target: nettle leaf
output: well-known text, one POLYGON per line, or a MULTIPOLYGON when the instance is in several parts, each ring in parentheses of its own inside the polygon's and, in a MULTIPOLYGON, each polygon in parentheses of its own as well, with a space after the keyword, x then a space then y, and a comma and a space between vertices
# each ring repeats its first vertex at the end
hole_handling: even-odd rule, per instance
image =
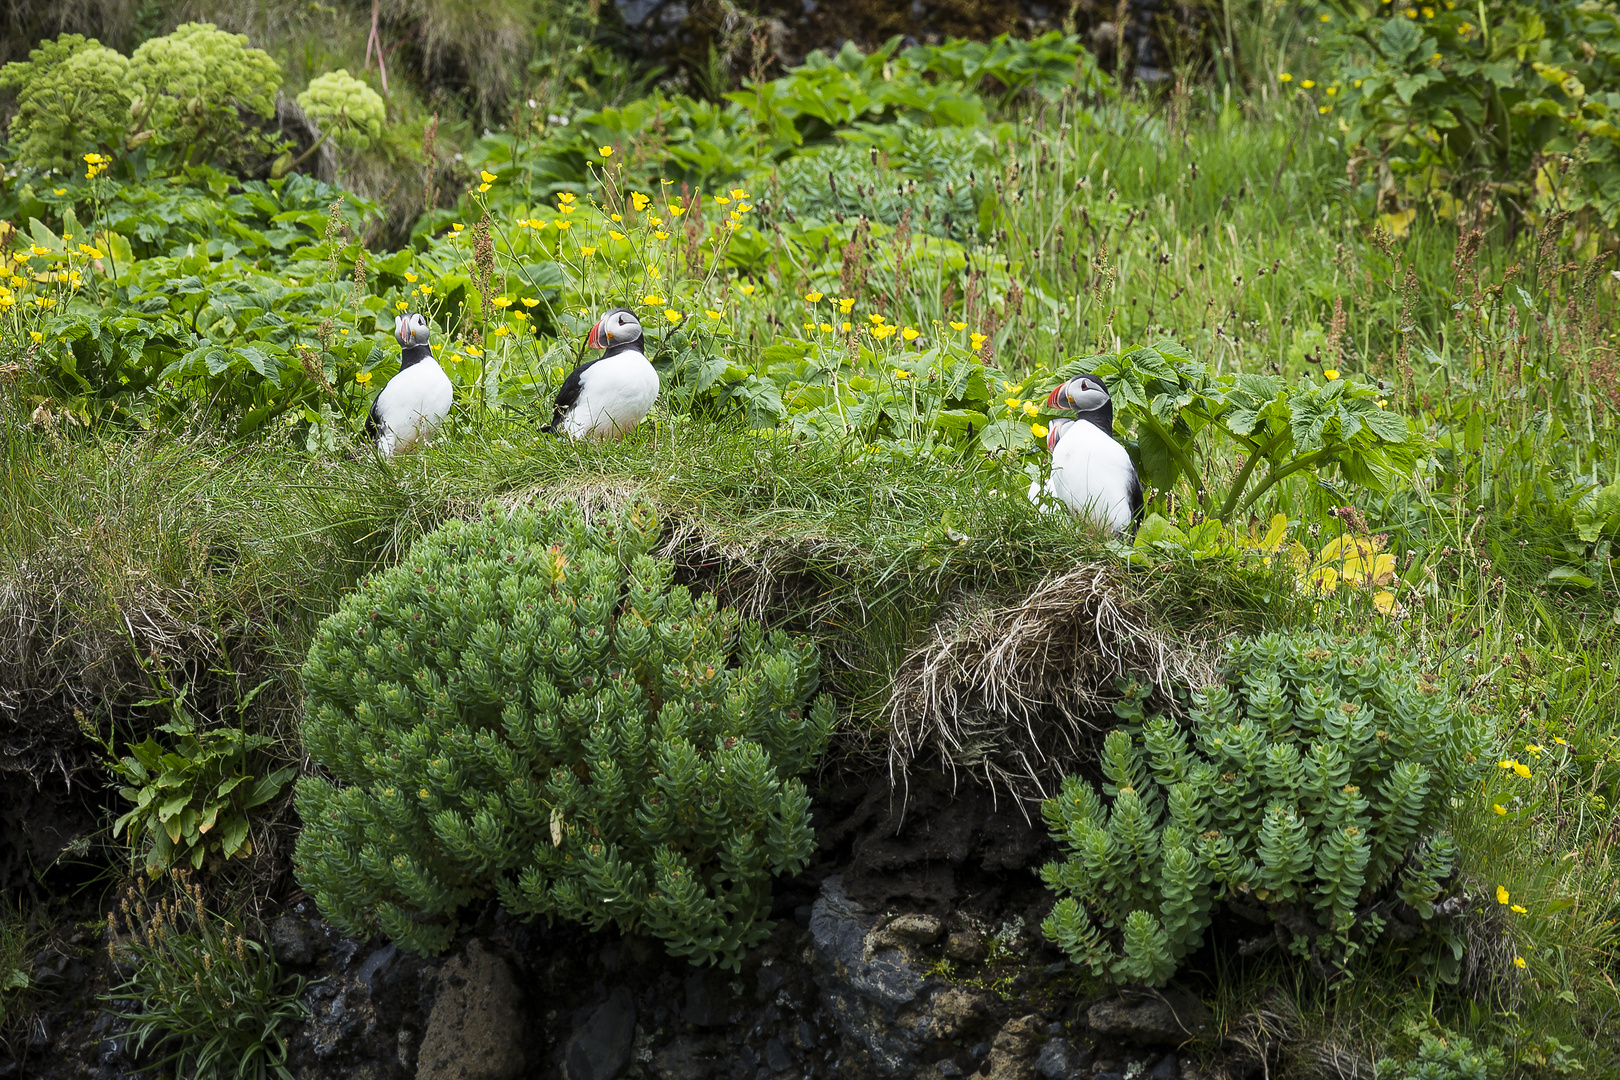
POLYGON ((1399 61, 1404 60, 1419 48, 1422 38, 1422 34, 1416 23, 1410 20, 1398 18, 1391 18, 1383 21, 1378 34, 1378 45, 1383 54, 1392 60, 1399 61))

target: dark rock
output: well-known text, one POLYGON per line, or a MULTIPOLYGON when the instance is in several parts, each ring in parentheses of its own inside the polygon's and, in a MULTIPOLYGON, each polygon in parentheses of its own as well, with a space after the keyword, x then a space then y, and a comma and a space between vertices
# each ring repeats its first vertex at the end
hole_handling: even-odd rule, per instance
POLYGON ((375 950, 362 965, 355 977, 370 990, 375 991, 374 982, 378 974, 386 971, 397 955, 397 945, 390 943, 375 950))
POLYGON ((713 967, 690 971, 684 982, 685 1004, 681 1014, 682 1019, 698 1027, 718 1027, 727 1024, 732 1006, 732 995, 725 973, 713 967))
POLYGON ((983 1061, 990 1053, 991 1047, 988 1042, 980 1042, 969 1048, 969 1056, 975 1061, 983 1061))
POLYGON ((1207 1031, 1210 1021, 1209 1014, 1194 996, 1179 991, 1166 991, 1150 996, 1108 999, 1092 1005, 1087 1014, 1087 1021, 1092 1031, 1139 1045, 1180 1045, 1207 1031))
POLYGON ((270 945, 277 960, 284 964, 296 967, 306 966, 314 962, 317 934, 306 920, 293 916, 283 916, 272 921, 269 928, 270 945))
POLYGON ((1067 1080, 1077 1072, 1079 1067, 1076 1063, 1068 1041, 1060 1037, 1050 1039, 1044 1044, 1034 1063, 1035 1073, 1046 1080, 1067 1080))
POLYGON ((995 1080, 1023 1080, 1030 1072, 1031 1060, 1035 1055, 1035 1050, 1042 1040, 1041 1021, 1039 1016, 1033 1014, 1007 1022, 994 1038, 987 1061, 987 1075, 995 1080))
POLYGON ((784 1072, 793 1066, 793 1059, 780 1039, 772 1038, 766 1043, 764 1058, 766 1064, 772 1072, 779 1073, 784 1072))
POLYGON ((824 880, 820 896, 813 906, 810 929, 817 982, 823 990, 823 998, 842 1033, 858 1054, 866 1059, 870 1070, 878 1076, 912 1076, 916 1070, 916 1043, 897 1027, 897 1011, 916 1000, 924 981, 898 948, 867 956, 865 940, 876 920, 845 893, 838 875, 824 880))
POLYGON ((785 973, 780 966, 773 964, 766 964, 761 967, 758 973, 755 995, 756 1001, 767 1002, 771 1000, 786 978, 785 973))
POLYGON ((986 942, 983 934, 975 930, 962 930, 950 933, 945 946, 945 956, 953 961, 965 963, 976 963, 984 959, 986 951, 986 942))
POLYGON ((885 948, 902 948, 927 946, 937 941, 943 932, 943 922, 936 916, 924 914, 908 914, 898 916, 875 930, 867 939, 868 948, 875 951, 885 948))
POLYGON ((607 1000, 593 1011, 571 1038, 565 1055, 564 1072, 568 1080, 613 1080, 629 1062, 634 1041, 636 1013, 632 996, 628 989, 620 987, 612 991, 607 1000))
POLYGON ((652 1062, 653 1074, 662 1080, 705 1080, 727 1074, 727 1067, 733 1056, 726 1042, 718 1036, 681 1036, 655 1054, 652 1062))
POLYGON ((512 1080, 524 1066, 523 1028, 518 989, 507 961, 487 951, 479 940, 472 939, 463 954, 450 960, 441 972, 439 993, 434 1001, 418 1056, 417 1080, 512 1080))
POLYGON ((964 1075, 964 1071, 953 1059, 945 1058, 936 1063, 936 1070, 939 1075, 947 1080, 953 1080, 964 1075))
POLYGON ((1177 1058, 1174 1054, 1168 1054, 1156 1064, 1148 1075, 1151 1080, 1177 1080, 1179 1073, 1177 1058))

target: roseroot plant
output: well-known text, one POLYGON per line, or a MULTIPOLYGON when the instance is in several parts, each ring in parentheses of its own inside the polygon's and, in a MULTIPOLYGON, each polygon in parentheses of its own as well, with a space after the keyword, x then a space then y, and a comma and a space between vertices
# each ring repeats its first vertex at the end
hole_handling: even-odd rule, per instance
POLYGON ((155 1053, 145 1069, 172 1069, 174 1075, 203 1080, 264 1080, 269 1076, 292 1080, 282 1027, 305 1015, 299 1000, 305 985, 304 978, 284 975, 269 948, 245 936, 239 927, 207 912, 201 890, 182 870, 175 873, 177 899, 150 898, 144 889, 130 889, 107 918, 109 959, 129 974, 105 996, 128 1026, 134 1054, 155 1053))
POLYGON ((1245 948, 1280 946, 1309 959, 1318 975, 1340 977, 1357 955, 1380 943, 1414 943, 1419 957, 1443 980, 1454 981, 1463 946, 1434 908, 1454 863, 1455 845, 1444 824, 1452 800, 1463 794, 1487 746, 1488 734, 1443 684, 1423 674, 1414 660, 1382 653, 1372 639, 1275 634, 1232 644, 1222 682, 1199 693, 1186 719, 1143 715, 1140 697, 1128 696, 1117 710, 1126 723, 1103 742, 1101 790, 1079 778, 1066 777, 1059 796, 1043 804, 1045 819, 1070 857, 1042 868, 1045 881, 1061 898, 1042 928, 1076 963, 1123 981, 1163 984, 1181 959, 1201 945, 1217 903, 1267 929, 1245 948))
POLYGON ((401 564, 369 579, 318 630, 302 674, 308 694, 304 744, 332 779, 305 777, 296 796, 305 826, 295 853, 296 876, 330 919, 350 933, 383 932, 409 949, 438 953, 454 936, 458 908, 495 896, 513 913, 656 935, 674 955, 736 967, 743 952, 766 937, 770 876, 802 869, 814 845, 802 773, 824 746, 836 718, 830 697, 816 695, 818 672, 814 648, 746 621, 672 583, 673 565, 650 554, 659 529, 651 511, 640 508, 589 526, 572 507, 542 512, 490 510, 484 521, 453 521, 417 544, 401 564))

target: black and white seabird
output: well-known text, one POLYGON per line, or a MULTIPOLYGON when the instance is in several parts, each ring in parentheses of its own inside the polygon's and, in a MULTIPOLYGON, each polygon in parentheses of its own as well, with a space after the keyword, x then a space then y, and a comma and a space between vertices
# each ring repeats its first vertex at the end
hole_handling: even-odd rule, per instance
POLYGON ((375 440, 379 451, 386 456, 408 449, 431 436, 448 414, 453 400, 452 383, 430 352, 428 323, 422 314, 413 312, 396 317, 395 334, 401 345, 401 369, 377 395, 365 424, 365 433, 375 440))
POLYGON ((603 356, 579 366, 566 379, 557 395, 553 420, 542 431, 566 434, 573 438, 618 438, 629 432, 647 416, 657 398, 660 388, 659 377, 643 352, 643 329, 635 314, 626 308, 610 309, 593 327, 587 339, 587 347, 606 349, 603 356))
MULTIPOLYGON (((1048 425, 1047 445, 1053 460, 1047 491, 1073 511, 1116 533, 1129 532, 1142 507, 1142 489, 1134 466, 1125 448, 1114 438, 1112 400, 1104 383, 1094 375, 1081 375, 1053 389, 1047 400, 1048 409, 1073 410, 1078 419, 1058 418, 1048 425)), ((1038 494, 1034 484, 1030 494, 1038 494)))

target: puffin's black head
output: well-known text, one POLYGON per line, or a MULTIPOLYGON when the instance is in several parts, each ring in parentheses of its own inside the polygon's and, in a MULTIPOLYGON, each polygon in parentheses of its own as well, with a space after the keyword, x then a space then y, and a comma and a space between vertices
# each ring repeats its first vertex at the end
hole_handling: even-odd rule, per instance
POLYGON ((1064 433, 1078 421, 1066 418, 1059 418, 1051 421, 1047 426, 1046 444, 1049 453, 1053 453, 1064 433))
POLYGON ((587 346, 591 348, 611 349, 631 345, 642 340, 643 330, 638 318, 633 312, 625 308, 617 308, 606 312, 592 329, 587 340, 587 346))
POLYGON ((396 317, 395 334, 397 339, 402 346, 425 345, 429 343, 429 328, 425 316, 420 313, 411 312, 396 317))
POLYGON ((1051 392, 1047 401, 1048 408, 1070 410, 1082 413, 1091 412, 1111 404, 1111 397, 1103 381, 1095 375, 1080 375, 1060 385, 1051 392))

